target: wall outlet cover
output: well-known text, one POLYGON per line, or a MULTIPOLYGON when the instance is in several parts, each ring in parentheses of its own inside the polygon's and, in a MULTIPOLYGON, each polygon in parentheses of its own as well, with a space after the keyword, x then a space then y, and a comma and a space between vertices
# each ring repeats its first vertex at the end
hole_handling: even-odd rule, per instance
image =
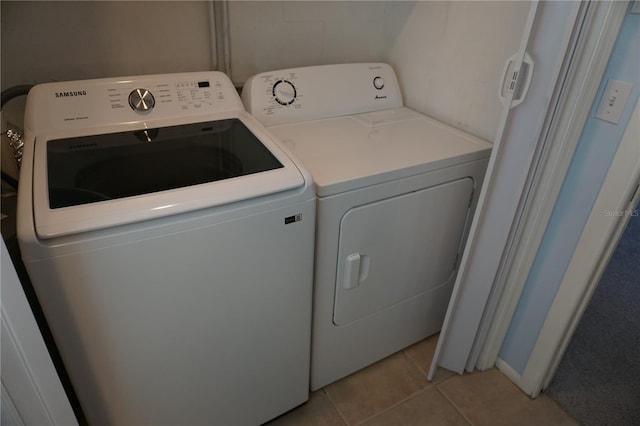
POLYGON ((610 79, 608 81, 599 104, 598 109, 595 115, 597 118, 614 124, 618 124, 621 116, 624 109, 633 86, 631 83, 623 81, 610 79))

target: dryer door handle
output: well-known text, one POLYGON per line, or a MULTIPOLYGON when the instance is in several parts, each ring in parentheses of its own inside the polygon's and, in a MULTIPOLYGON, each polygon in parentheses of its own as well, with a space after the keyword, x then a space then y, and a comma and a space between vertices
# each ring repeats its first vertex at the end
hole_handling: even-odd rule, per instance
POLYGON ((344 265, 344 280, 343 284, 345 289, 349 290, 353 288, 358 286, 359 282, 360 274, 360 253, 354 253, 347 256, 347 260, 344 265))
POLYGON ((354 253, 346 257, 344 275, 344 279, 343 284, 344 288, 348 290, 356 287, 359 283, 361 257, 359 253, 354 253))
POLYGON ((368 276, 370 260, 368 255, 362 254, 356 252, 347 256, 344 268, 343 287, 348 290, 356 287, 366 280, 368 276))

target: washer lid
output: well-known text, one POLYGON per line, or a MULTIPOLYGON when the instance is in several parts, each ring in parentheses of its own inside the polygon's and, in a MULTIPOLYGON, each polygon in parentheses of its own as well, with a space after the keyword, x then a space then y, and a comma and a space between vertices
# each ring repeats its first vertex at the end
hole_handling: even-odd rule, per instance
POLYGON ((267 139, 258 137, 237 115, 219 120, 99 134, 58 134, 36 139, 34 170, 34 211, 36 232, 41 239, 137 221, 264 196, 304 185, 304 179, 295 165, 267 139))
POLYGON ((470 135, 406 108, 402 107, 393 109, 355 115, 269 127, 287 149, 304 164, 314 178, 318 196, 327 196, 417 174, 424 173, 483 158, 489 157, 492 144, 470 135))

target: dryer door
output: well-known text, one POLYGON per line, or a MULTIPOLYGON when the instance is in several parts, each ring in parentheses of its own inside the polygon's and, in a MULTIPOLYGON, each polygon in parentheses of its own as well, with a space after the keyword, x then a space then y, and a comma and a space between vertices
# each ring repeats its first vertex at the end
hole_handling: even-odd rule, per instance
MULTIPOLYGON (((472 178, 464 178, 455 181, 368 204, 351 209, 342 217, 340 229, 339 252, 333 321, 337 325, 345 325, 408 299, 452 282, 454 278, 457 261, 474 186, 472 178)), ((448 304, 448 292, 447 297, 442 303, 448 304)))

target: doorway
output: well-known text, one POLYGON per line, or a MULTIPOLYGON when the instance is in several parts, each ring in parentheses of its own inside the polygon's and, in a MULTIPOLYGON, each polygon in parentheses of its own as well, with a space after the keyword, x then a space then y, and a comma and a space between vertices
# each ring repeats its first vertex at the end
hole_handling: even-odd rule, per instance
POLYGON ((637 308, 640 304, 640 284, 637 279, 640 274, 640 204, 631 210, 608 212, 612 214, 629 215, 630 219, 614 253, 607 266, 576 330, 551 383, 545 392, 584 426, 607 424, 626 425, 640 425, 640 359, 637 355, 637 349, 640 345, 640 318, 637 314, 637 308))

